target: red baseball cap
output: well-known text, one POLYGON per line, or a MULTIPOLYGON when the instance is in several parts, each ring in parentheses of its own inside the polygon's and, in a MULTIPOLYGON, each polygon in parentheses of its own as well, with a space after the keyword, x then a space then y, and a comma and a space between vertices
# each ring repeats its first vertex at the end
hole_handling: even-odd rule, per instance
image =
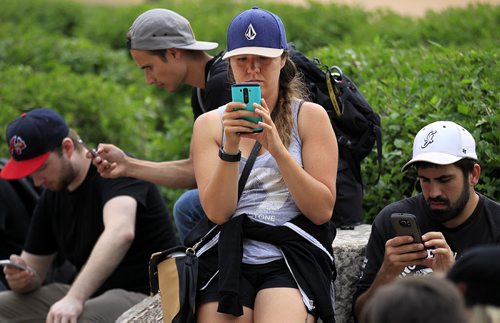
POLYGON ((69 128, 62 117, 56 111, 46 108, 38 108, 23 114, 9 124, 6 134, 7 142, 11 157, 0 173, 0 177, 7 180, 17 179, 25 177, 33 173, 46 161, 50 154, 50 152, 60 145, 62 141, 69 133, 69 128))

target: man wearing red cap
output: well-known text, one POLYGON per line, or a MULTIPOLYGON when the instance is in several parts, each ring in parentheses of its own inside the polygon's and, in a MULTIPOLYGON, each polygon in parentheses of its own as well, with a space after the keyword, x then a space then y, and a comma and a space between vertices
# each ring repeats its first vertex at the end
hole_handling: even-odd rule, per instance
POLYGON ((148 290, 148 261, 151 253, 176 245, 175 237, 167 210, 156 187, 152 184, 130 178, 108 179, 102 178, 89 160, 77 134, 69 129, 62 117, 53 110, 42 108, 24 114, 9 124, 7 131, 7 141, 11 158, 0 174, 3 179, 16 179, 31 175, 35 185, 46 188, 39 200, 31 221, 22 255, 10 255, 10 261, 28 268, 24 270, 8 265, 3 270, 11 291, 0 292, 0 321, 27 320, 54 322, 74 322, 79 321, 106 322, 115 321, 120 314, 146 297, 148 290), (57 253, 61 253, 76 267, 78 274, 72 284, 57 284, 42 285, 48 268, 57 253))

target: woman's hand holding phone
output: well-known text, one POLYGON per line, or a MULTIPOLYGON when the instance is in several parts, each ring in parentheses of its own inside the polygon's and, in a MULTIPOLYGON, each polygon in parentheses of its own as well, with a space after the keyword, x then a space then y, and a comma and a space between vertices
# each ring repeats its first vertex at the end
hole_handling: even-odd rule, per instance
MULTIPOLYGON (((261 91, 259 83, 251 82, 246 82, 244 83, 233 84, 231 88, 233 102, 240 102, 245 104, 244 110, 255 112, 254 103, 261 104, 261 91)), ((244 116, 240 118, 249 121, 256 124, 262 120, 261 116, 256 117, 244 116)), ((251 131, 254 133, 262 132, 262 127, 256 127, 251 131)))

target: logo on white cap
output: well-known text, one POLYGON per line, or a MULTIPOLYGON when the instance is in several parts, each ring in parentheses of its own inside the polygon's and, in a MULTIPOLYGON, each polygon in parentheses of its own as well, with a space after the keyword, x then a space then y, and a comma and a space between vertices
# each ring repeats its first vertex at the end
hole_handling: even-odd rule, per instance
POLYGON ((430 144, 434 142, 434 135, 438 132, 435 130, 431 130, 427 135, 422 146, 420 147, 423 149, 430 145, 430 144))
POLYGON ((256 33, 252 25, 250 23, 245 32, 245 36, 247 40, 252 40, 256 37, 256 33))

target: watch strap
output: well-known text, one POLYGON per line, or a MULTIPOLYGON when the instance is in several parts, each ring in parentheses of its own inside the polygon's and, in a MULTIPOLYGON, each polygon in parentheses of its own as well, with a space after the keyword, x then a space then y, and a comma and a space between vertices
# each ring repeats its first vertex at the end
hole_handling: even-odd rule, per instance
POLYGON ((220 147, 219 150, 219 156, 223 161, 230 162, 239 162, 241 159, 241 151, 237 151, 239 152, 236 154, 228 154, 224 151, 223 147, 220 147))

